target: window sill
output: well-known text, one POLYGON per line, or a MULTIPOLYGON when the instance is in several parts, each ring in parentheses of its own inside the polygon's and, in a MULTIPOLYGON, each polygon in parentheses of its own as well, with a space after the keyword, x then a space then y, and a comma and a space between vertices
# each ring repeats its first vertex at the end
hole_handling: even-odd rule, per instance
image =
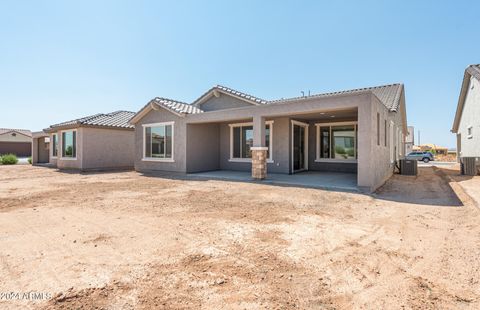
POLYGON ((59 159, 64 160, 70 160, 73 161, 78 159, 75 157, 62 157, 59 159))
POLYGON ((315 159, 315 162, 319 162, 342 163, 356 163, 359 161, 355 159, 325 159, 319 158, 321 159, 315 159))
POLYGON ((51 159, 57 159, 59 157, 57 156, 51 156, 51 159))
MULTIPOLYGON (((251 163, 252 160, 248 158, 249 159, 235 158, 231 158, 227 161, 232 162, 236 162, 251 163)), ((274 163, 274 161, 270 159, 267 159, 266 163, 274 163)))
POLYGON ((153 162, 174 162, 174 159, 156 158, 142 158, 142 161, 153 162))

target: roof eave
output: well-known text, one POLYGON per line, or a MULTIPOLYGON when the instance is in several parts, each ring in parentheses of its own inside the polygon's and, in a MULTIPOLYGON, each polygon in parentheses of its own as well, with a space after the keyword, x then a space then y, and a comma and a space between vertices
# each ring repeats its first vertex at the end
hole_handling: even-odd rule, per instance
POLYGON ((460 121, 463 111, 464 104, 468 86, 470 82, 471 76, 469 72, 468 67, 465 71, 463 79, 460 93, 457 105, 457 107, 451 131, 453 133, 458 133, 458 130, 460 121))

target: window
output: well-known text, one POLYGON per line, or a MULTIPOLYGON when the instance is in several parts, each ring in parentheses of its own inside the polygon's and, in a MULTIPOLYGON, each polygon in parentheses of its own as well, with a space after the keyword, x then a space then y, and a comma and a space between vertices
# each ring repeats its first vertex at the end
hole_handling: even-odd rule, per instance
POLYGON ((355 161, 357 158, 357 124, 352 122, 350 123, 336 123, 316 124, 317 128, 317 161, 332 160, 340 160, 355 161))
MULTIPOLYGON (((231 145, 230 146, 230 161, 251 161, 251 148, 253 145, 253 123, 242 123, 240 124, 230 124, 231 145)), ((267 153, 267 161, 272 161, 272 138, 273 129, 272 131, 273 121, 267 121, 265 131, 265 143, 268 148, 267 153)))
POLYGON ((169 123, 148 124, 144 125, 144 154, 143 159, 146 160, 169 161, 173 161, 173 122, 167 122, 169 123))
POLYGON ((469 126, 467 129, 467 138, 470 139, 473 137, 473 126, 469 126))
POLYGON ((384 146, 387 147, 387 120, 385 120, 384 123, 384 146))
POLYGON ((66 132, 62 132, 62 157, 65 158, 76 158, 76 131, 64 131, 66 132))
POLYGON ((393 121, 390 121, 390 127, 389 125, 390 135, 389 136, 390 140, 390 162, 393 163, 394 161, 395 153, 394 136, 394 125, 393 121))
POLYGON ((380 145, 380 115, 381 114, 377 113, 377 145, 380 145))
POLYGON ((52 137, 51 142, 52 140, 52 157, 57 157, 58 155, 58 138, 57 134, 53 134, 52 137))

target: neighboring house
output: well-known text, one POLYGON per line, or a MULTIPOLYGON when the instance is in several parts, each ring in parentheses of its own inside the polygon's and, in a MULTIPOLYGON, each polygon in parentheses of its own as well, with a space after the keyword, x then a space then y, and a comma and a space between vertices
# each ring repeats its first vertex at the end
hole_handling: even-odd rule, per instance
POLYGON ((407 154, 413 151, 413 148, 415 144, 414 133, 414 128, 413 126, 409 126, 407 127, 408 131, 408 135, 405 138, 405 150, 406 154, 407 154))
POLYGON ((452 132, 456 134, 457 140, 457 149, 458 157, 480 157, 480 65, 471 65, 465 70, 459 98, 455 117, 452 129, 452 132))
MULTIPOLYGON (((135 113, 126 111, 117 111, 106 114, 97 114, 74 120, 52 125, 43 131, 48 134, 49 150, 49 164, 60 168, 68 168, 86 170, 129 168, 133 168, 134 160, 134 126, 130 125, 128 122, 135 113)), ((36 134, 34 141, 35 146, 32 151, 43 149, 47 136, 41 133, 36 134)), ((41 154, 39 153, 32 156, 35 158, 34 163, 40 163, 41 154)))
POLYGON ((189 173, 217 170, 251 171, 254 179, 264 179, 267 172, 289 174, 310 170, 317 171, 336 171, 357 173, 357 186, 364 190, 373 191, 384 183, 392 174, 395 160, 404 155, 404 137, 407 133, 404 87, 403 83, 293 98, 268 101, 222 86, 214 86, 191 104, 164 98, 153 98, 129 122, 135 125, 135 169, 142 172, 156 170, 189 173))
POLYGON ((5 154, 9 154, 11 153, 16 155, 19 157, 29 157, 31 154, 32 137, 32 133, 28 130, 20 129, 12 129, 0 128, 0 155, 5 154))

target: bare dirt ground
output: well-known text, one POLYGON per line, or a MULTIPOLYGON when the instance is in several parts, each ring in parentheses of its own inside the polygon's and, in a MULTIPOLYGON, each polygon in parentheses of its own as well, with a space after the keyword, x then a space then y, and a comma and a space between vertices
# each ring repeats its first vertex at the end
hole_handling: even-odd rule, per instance
POLYGON ((245 309, 344 309, 476 309, 480 308, 480 210, 472 205, 463 206, 442 175, 433 168, 421 168, 419 177, 394 176, 375 196, 319 190, 235 182, 172 179, 140 175, 134 172, 108 173, 65 173, 41 167, 14 166, 0 168, 0 292, 44 292, 53 296, 48 300, 16 299, 0 298, 0 308, 79 309, 103 308, 112 309, 215 309, 222 308, 245 309))

